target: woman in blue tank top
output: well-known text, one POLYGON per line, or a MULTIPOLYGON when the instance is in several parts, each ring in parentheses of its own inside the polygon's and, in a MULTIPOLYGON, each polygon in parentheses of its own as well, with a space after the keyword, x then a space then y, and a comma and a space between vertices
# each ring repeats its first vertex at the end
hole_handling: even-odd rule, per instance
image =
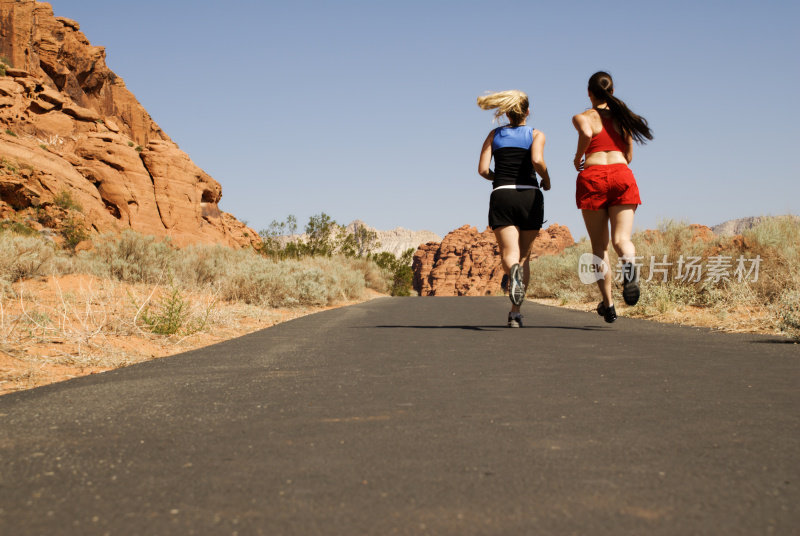
POLYGON ((499 245, 503 268, 508 277, 508 288, 512 306, 508 316, 508 327, 522 327, 522 317, 520 310, 530 276, 529 258, 532 245, 543 223, 543 196, 541 190, 550 190, 550 179, 544 157, 545 134, 526 125, 530 113, 528 96, 521 91, 511 90, 478 97, 478 106, 486 110, 495 110, 495 117, 499 119, 505 116, 509 123, 492 130, 488 135, 481 150, 478 171, 481 176, 492 182, 493 189, 490 197, 489 224, 494 232, 499 245), (494 171, 489 167, 494 158, 494 171), (541 185, 537 179, 537 172, 541 178, 541 185))

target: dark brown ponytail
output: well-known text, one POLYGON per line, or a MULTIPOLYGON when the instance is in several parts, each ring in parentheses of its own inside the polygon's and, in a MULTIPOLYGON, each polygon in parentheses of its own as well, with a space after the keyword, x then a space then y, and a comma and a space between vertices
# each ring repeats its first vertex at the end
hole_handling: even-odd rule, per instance
POLYGON ((613 81, 610 74, 601 71, 592 75, 589 80, 588 89, 598 102, 605 102, 608 106, 612 116, 619 126, 624 136, 631 136, 637 142, 641 144, 654 138, 646 120, 646 119, 632 112, 623 101, 613 95, 613 81))

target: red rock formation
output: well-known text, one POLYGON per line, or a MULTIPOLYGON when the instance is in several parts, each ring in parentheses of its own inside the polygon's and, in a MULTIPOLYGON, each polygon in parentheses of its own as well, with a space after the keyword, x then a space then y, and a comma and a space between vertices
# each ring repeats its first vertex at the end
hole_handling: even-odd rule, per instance
POLYGON ((0 84, 0 213, 52 204, 55 196, 67 190, 81 207, 86 223, 97 232, 117 231, 127 228, 158 236, 170 236, 174 244, 213 243, 241 246, 260 243, 257 233, 218 208, 222 187, 192 162, 150 117, 122 81, 105 64, 105 49, 92 46, 74 21, 53 15, 51 5, 30 0, 0 0, 0 57, 7 66, 0 84))
MULTIPOLYGON (((491 229, 488 228, 480 234, 475 227, 465 225, 449 233, 441 242, 429 242, 420 246, 414 255, 412 267, 414 275, 413 287, 422 296, 471 296, 494 295, 503 293, 501 286, 503 275, 498 245, 491 229)), ((531 258, 559 253, 569 246, 573 245, 574 241, 568 228, 554 224, 541 232, 534 243, 531 258)))

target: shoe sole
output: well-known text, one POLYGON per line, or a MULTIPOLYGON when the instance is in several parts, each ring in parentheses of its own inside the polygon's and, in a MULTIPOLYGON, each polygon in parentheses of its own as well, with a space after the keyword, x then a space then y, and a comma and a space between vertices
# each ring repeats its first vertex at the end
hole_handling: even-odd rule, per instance
POLYGON ((623 293, 623 298, 626 304, 630 306, 634 306, 638 303, 640 296, 640 290, 638 284, 635 282, 631 282, 624 286, 623 293))
POLYGON ((636 305, 638 303, 640 296, 640 289, 638 281, 638 273, 634 272, 632 280, 626 280, 624 278, 622 295, 625 303, 630 306, 636 305))
POLYGON ((523 303, 525 296, 525 289, 522 283, 521 270, 519 264, 515 264, 511 268, 509 276, 509 287, 510 285, 509 297, 512 303, 518 306, 523 303))

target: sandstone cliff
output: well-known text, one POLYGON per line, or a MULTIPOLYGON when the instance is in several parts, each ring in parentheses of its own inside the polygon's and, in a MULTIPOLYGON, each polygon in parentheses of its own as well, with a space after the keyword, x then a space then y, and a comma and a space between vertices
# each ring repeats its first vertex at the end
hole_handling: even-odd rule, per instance
MULTIPOLYGON (((413 287, 422 296, 476 296, 501 294, 503 274, 498 246, 492 230, 488 228, 481 233, 474 227, 466 225, 451 232, 440 242, 429 242, 420 246, 414 255, 412 269, 414 274, 413 287)), ((534 259, 540 256, 559 253, 575 243, 567 227, 554 224, 542 231, 534 242, 531 258, 534 259)))
POLYGON ((170 237, 177 246, 195 243, 215 243, 237 246, 260 243, 257 233, 217 207, 222 195, 221 185, 193 163, 152 119, 121 80, 105 65, 105 49, 91 45, 76 22, 53 14, 50 4, 26 0, 0 0, 0 76, 0 112, 0 219, 36 206, 39 211, 53 205, 55 197, 67 191, 81 209, 86 226, 97 232, 121 231, 128 228, 147 234, 170 237))

